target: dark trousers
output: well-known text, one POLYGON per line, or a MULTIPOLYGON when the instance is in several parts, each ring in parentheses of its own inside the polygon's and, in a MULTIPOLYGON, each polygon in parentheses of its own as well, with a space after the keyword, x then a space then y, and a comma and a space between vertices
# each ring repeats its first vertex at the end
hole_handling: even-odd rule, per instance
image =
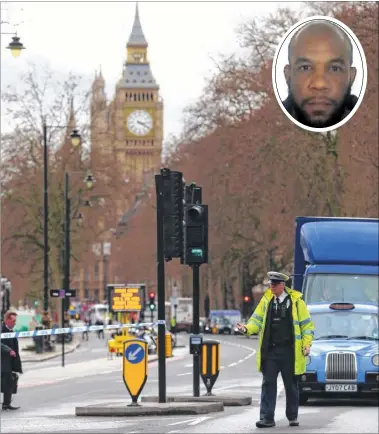
POLYGON ((286 416, 288 420, 292 420, 297 419, 298 415, 299 400, 298 381, 298 377, 294 375, 294 349, 291 345, 287 347, 279 347, 269 348, 267 355, 263 361, 262 366, 263 381, 262 386, 260 410, 260 420, 265 419, 270 421, 274 421, 277 395, 277 378, 280 371, 283 380, 286 396, 286 416))
POLYGON ((8 372, 2 372, 1 375, 1 388, 3 392, 4 399, 3 400, 3 405, 9 405, 11 404, 12 392, 11 394, 13 381, 12 380, 12 373, 8 372))

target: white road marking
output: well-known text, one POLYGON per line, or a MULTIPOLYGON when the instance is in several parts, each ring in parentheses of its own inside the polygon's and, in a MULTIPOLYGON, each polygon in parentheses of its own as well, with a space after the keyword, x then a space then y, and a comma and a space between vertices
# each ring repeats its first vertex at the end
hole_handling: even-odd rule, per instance
POLYGON ((192 375, 192 372, 186 372, 188 373, 177 374, 177 376, 183 376, 192 375))
POLYGON ((194 426, 210 418, 209 416, 206 416, 202 417, 198 417, 198 418, 181 421, 176 422, 168 424, 168 426, 173 426, 182 424, 186 424, 192 426, 194 426))

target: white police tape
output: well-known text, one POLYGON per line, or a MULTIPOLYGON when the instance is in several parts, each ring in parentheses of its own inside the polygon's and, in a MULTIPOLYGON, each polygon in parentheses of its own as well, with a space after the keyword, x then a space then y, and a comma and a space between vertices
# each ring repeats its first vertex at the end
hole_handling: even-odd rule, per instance
MULTIPOLYGON (((157 324, 158 323, 149 323, 122 324, 108 325, 101 325, 61 328, 48 329, 28 331, 16 332, 1 333, 1 339, 15 338, 31 337, 53 335, 66 334, 74 333, 95 331, 104 330, 115 330, 123 328, 141 327, 150 326, 157 324)), ((158 324, 165 324, 165 320, 160 320, 158 324)))

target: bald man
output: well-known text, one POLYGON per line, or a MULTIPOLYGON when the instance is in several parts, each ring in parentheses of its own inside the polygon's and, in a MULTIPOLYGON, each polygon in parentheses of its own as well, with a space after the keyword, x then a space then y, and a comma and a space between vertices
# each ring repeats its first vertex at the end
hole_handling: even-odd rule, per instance
POLYGON ((283 103, 284 107, 292 117, 305 126, 316 128, 325 128, 335 125, 344 119, 354 107, 358 98, 350 92, 356 76, 356 69, 352 67, 353 57, 353 47, 347 34, 337 25, 327 21, 317 20, 304 25, 293 37, 289 45, 288 58, 288 64, 283 68, 288 87, 288 97, 283 103))

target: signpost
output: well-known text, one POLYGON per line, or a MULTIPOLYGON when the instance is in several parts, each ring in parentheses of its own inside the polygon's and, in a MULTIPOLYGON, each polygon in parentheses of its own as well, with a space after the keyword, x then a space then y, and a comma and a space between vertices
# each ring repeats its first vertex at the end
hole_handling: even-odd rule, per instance
POLYGON ((146 341, 139 339, 130 339, 124 343, 123 352, 123 379, 126 387, 132 399, 132 403, 128 406, 138 406, 138 398, 147 380, 148 366, 148 345, 146 341))
MULTIPOLYGON (((60 298, 61 300, 61 310, 62 314, 61 327, 64 328, 65 303, 66 299, 70 298, 71 297, 76 297, 76 289, 67 289, 69 290, 61 289, 51 289, 50 292, 50 296, 54 298, 60 298)), ((62 356, 61 354, 62 367, 66 366, 65 365, 65 348, 64 350, 65 342, 65 334, 63 334, 62 337, 62 356)))

